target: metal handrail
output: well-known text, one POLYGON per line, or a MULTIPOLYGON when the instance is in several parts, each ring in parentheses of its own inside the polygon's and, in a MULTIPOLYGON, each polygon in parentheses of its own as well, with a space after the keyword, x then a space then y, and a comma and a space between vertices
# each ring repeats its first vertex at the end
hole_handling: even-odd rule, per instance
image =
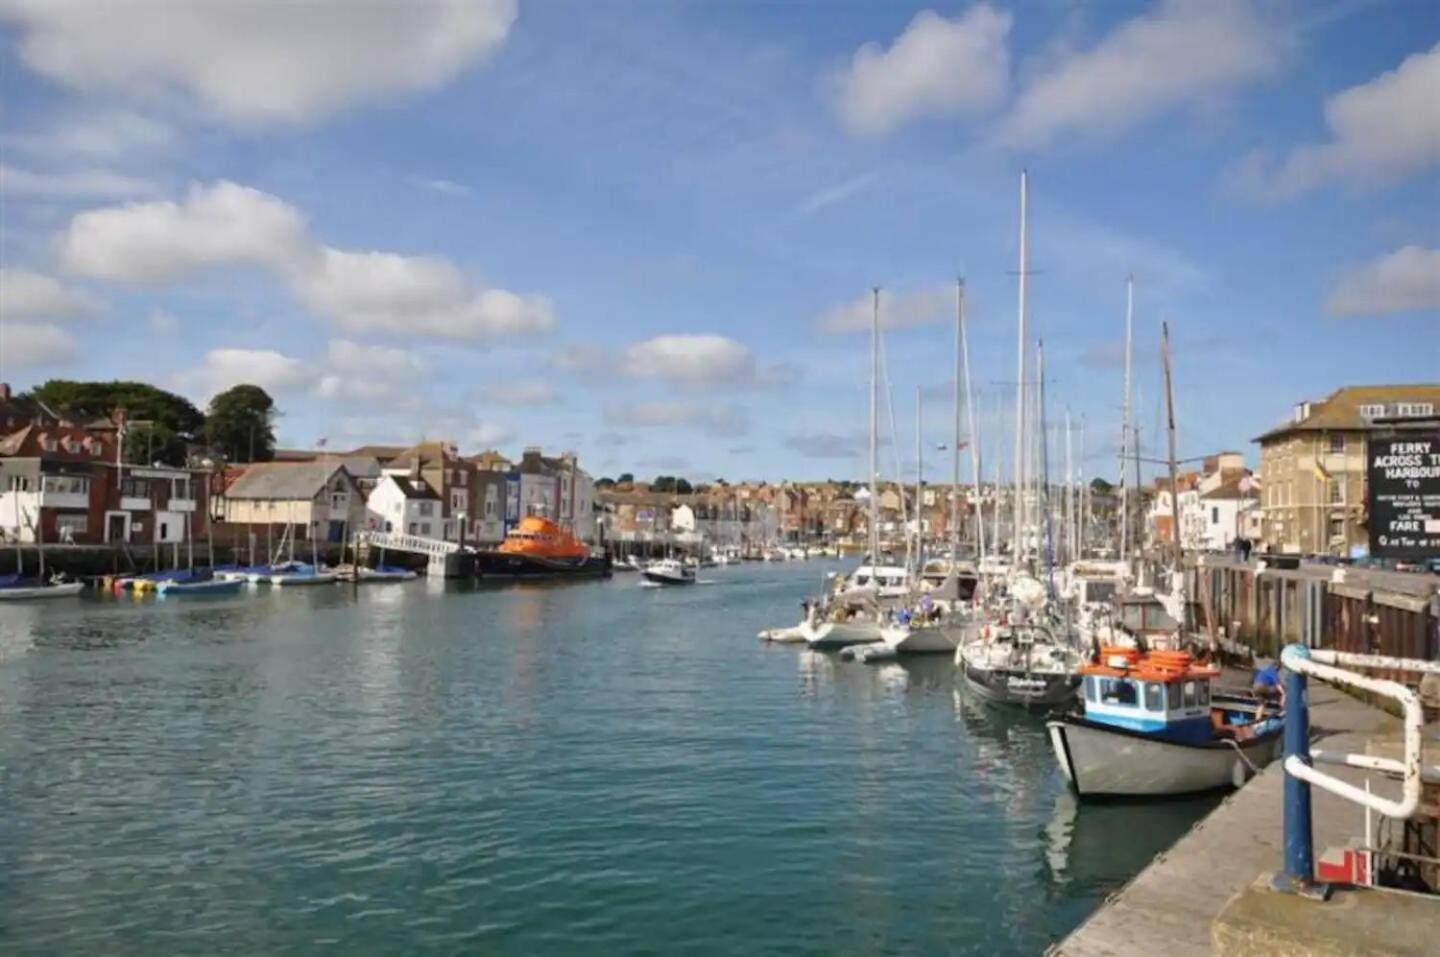
POLYGON ((1403 756, 1400 760, 1371 755, 1318 752, 1324 761, 1399 775, 1401 779, 1401 797, 1398 801, 1386 799, 1316 769, 1303 756, 1292 754, 1286 757, 1283 768, 1290 775, 1389 817, 1404 819, 1414 815, 1419 806, 1422 785, 1423 711, 1418 693, 1398 682, 1358 674, 1337 666, 1371 667, 1440 673, 1437 663, 1327 650, 1312 650, 1296 644, 1285 648, 1281 657, 1282 666, 1294 673, 1365 690, 1398 701, 1403 711, 1403 756))

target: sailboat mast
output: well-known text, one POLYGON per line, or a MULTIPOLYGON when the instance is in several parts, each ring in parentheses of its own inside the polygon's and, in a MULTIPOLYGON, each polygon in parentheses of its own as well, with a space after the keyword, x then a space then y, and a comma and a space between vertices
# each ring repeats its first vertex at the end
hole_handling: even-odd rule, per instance
POLYGON ((959 482, 960 468, 959 463, 961 424, 961 394, 962 352, 964 345, 963 314, 964 279, 957 279, 956 320, 955 378, 953 395, 952 460, 952 478, 950 499, 951 559, 952 571, 959 556, 960 537, 959 522, 959 482))
POLYGON ((878 310, 879 296, 879 286, 872 287, 871 374, 869 436, 869 549, 872 568, 879 565, 878 492, 877 483, 878 461, 878 414, 879 318, 878 310))
POLYGON ((1178 487, 1175 422, 1174 413, 1170 343, 1168 331, 1168 322, 1162 322, 1162 356, 1165 382, 1168 443, 1168 462, 1170 481, 1172 532, 1173 589, 1182 599, 1181 628, 1185 623, 1184 583, 1183 558, 1180 530, 1180 512, 1178 500, 1178 487))
POLYGON ((1038 394, 1038 415, 1037 438, 1039 442, 1039 467, 1037 477, 1037 506, 1040 510, 1039 518, 1044 522, 1044 564, 1051 595, 1055 592, 1053 575, 1054 541, 1052 528, 1050 491, 1048 465, 1048 437, 1045 410, 1045 387, 1043 341, 1037 342, 1037 365, 1036 370, 1038 394))
POLYGON ((986 553, 983 515, 980 509, 982 478, 983 480, 980 436, 977 425, 968 351, 968 337, 963 306, 963 283, 962 279, 958 321, 961 349, 961 355, 965 385, 965 402, 968 419, 970 453, 975 492, 976 510, 976 538, 978 557, 983 560, 986 553))
POLYGON ((1027 261, 1028 171, 1022 171, 1020 182, 1020 210, 1017 327, 1016 436, 1013 480, 1016 497, 1014 505, 1015 520, 1013 552, 1013 560, 1017 568, 1021 558, 1025 520, 1025 506, 1024 499, 1026 443, 1026 411, 1025 394, 1027 335, 1026 321, 1027 261))
POLYGON ((923 522, 923 462, 922 439, 922 387, 916 386, 916 483, 914 516, 915 524, 914 573, 918 582, 924 562, 923 522))
MULTIPOLYGON (((1132 453, 1129 447, 1131 427, 1132 369, 1133 277, 1133 273, 1127 279, 1124 367, 1124 385, 1122 438, 1120 452, 1120 558, 1122 562, 1128 559, 1131 524, 1129 514, 1129 484, 1126 479, 1127 460, 1132 453)), ((1138 448, 1133 454, 1138 455, 1138 448)))
POLYGON ((1074 561, 1076 548, 1075 523, 1075 490, 1073 476, 1072 443, 1072 430, 1070 412, 1068 406, 1065 411, 1065 482, 1064 511, 1066 528, 1064 538, 1066 557, 1067 561, 1074 561))

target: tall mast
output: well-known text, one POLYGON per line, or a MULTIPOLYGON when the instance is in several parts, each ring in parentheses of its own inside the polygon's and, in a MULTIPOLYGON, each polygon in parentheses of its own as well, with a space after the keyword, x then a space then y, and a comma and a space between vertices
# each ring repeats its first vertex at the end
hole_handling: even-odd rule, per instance
POLYGON ((1016 427, 1015 458, 1013 481, 1016 497, 1014 506, 1015 520, 1013 552, 1013 561, 1018 569, 1022 553, 1025 519, 1024 487, 1025 483, 1026 431, 1026 413, 1025 392, 1027 336, 1026 309, 1027 281, 1027 239, 1028 171, 1022 171, 1020 182, 1020 209, 1017 338, 1016 427))
POLYGON ((1068 406, 1065 411, 1065 490, 1064 501, 1065 529, 1064 541, 1067 561, 1074 561, 1076 548, 1075 521, 1075 504, 1072 451, 1072 434, 1070 412, 1068 406))
POLYGON ((1048 437, 1045 413, 1045 387, 1043 341, 1037 342, 1037 360, 1038 412, 1037 435, 1039 442, 1039 467, 1037 477, 1037 507, 1041 510, 1039 517, 1044 523, 1044 547, 1043 557, 1050 593, 1053 598, 1054 592, 1053 562, 1054 544, 1051 518, 1048 461, 1048 437))
POLYGON ((916 482, 914 517, 915 527, 914 567, 917 583, 924 563, 923 534, 923 463, 922 440, 922 389, 917 384, 916 391, 916 482))
POLYGON ((877 483, 878 461, 878 409, 879 323, 878 305, 879 301, 879 286, 872 288, 871 380, 869 436, 869 538, 870 560, 872 568, 879 565, 878 492, 877 483))
MULTIPOLYGON (((976 423, 973 393, 968 355, 968 340, 964 312, 964 283, 962 278, 957 285, 957 335, 959 339, 961 361, 965 385, 965 402, 968 415, 970 452, 976 499, 976 539, 979 558, 983 559, 985 552, 984 520, 980 509, 982 477, 980 450, 980 439, 976 423)), ((954 469, 958 491, 958 447, 954 469)), ((957 404, 956 415, 956 433, 958 441, 959 429, 959 409, 957 404)), ((958 522, 956 540, 958 544, 958 522)))
POLYGON ((953 422, 951 442, 952 450, 952 480, 950 494, 950 508, 951 552, 950 556, 952 572, 959 555, 960 536, 959 525, 959 482, 960 468, 959 464, 961 421, 961 389, 963 334, 963 306, 964 286, 963 279, 957 279, 955 343, 955 374, 953 396, 953 422))
MULTIPOLYGON (((1133 273, 1127 279, 1124 367, 1124 387, 1122 437, 1120 453, 1120 489, 1121 493, 1120 514, 1120 557, 1122 562, 1128 559, 1131 523, 1129 516, 1129 488, 1126 478, 1127 460, 1132 453, 1129 447, 1131 425, 1132 371, 1133 273)), ((1138 448, 1133 454, 1138 456, 1138 448)))
POLYGON ((1085 481, 1085 419, 1082 412, 1079 424, 1079 457, 1077 463, 1077 494, 1079 498, 1078 504, 1077 539, 1077 558, 1084 558, 1090 518, 1090 492, 1089 483, 1085 481))
POLYGON ((1183 555, 1180 532, 1180 510, 1178 500, 1178 489, 1175 424, 1173 397, 1170 343, 1168 332, 1168 322, 1162 322, 1162 355, 1165 384, 1168 440, 1168 463, 1169 467, 1173 541, 1172 558, 1173 563, 1172 588, 1181 598, 1180 626, 1185 627, 1186 605, 1184 601, 1185 581, 1183 567, 1183 555))

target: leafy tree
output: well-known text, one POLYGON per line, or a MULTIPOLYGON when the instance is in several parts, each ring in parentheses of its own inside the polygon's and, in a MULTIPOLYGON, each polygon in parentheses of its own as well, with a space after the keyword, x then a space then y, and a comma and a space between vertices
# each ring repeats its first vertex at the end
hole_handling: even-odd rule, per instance
POLYGON ((594 482, 595 489, 608 489, 612 488, 616 485, 616 481, 614 479, 607 477, 601 477, 594 482))
POLYGON ((624 472, 619 475, 616 480, 616 484, 621 485, 630 485, 634 483, 634 475, 628 472, 624 472))
POLYGON ((210 401, 204 424, 204 434, 211 447, 227 460, 233 462, 268 461, 274 458, 275 440, 273 425, 276 413, 274 401, 262 387, 242 383, 218 394, 210 401))
POLYGON ((690 482, 683 478, 676 478, 674 481, 674 491, 678 494, 692 494, 694 490, 690 482))
POLYGON ((31 390, 27 397, 41 402, 57 412, 81 424, 97 418, 109 417, 118 409, 124 410, 127 421, 136 423, 126 429, 124 456, 129 461, 160 462, 173 465, 184 465, 187 443, 198 435, 204 424, 204 418, 198 409, 183 397, 146 383, 130 381, 84 381, 52 379, 31 390))
POLYGON ((1102 496, 1110 494, 1115 487, 1101 477, 1095 477, 1090 484, 1092 492, 1097 495, 1102 496))
POLYGON ((676 477, 668 475, 658 475, 650 484, 651 491, 665 493, 673 493, 676 489, 676 477))

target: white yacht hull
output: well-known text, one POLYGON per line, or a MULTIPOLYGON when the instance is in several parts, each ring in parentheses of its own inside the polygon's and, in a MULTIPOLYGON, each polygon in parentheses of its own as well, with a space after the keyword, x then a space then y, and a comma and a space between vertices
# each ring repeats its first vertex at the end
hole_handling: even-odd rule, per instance
POLYGON ((44 585, 32 587, 13 587, 0 589, 0 600, 24 600, 57 598, 76 595, 83 589, 83 582, 70 582, 56 585, 44 585))
POLYGON ((1104 797, 1181 795, 1241 786, 1255 772, 1278 756, 1282 748, 1282 734, 1277 731, 1238 743, 1186 744, 1096 724, 1076 718, 1047 721, 1052 746, 1068 782, 1080 796, 1104 797))
POLYGON ((959 645, 964 633, 964 625, 939 625, 916 628, 898 625, 890 625, 882 629, 881 638, 888 647, 899 654, 942 653, 954 653, 959 645))
POLYGON ((279 574, 269 576, 268 581, 273 586, 279 587, 283 586, 287 587, 319 585, 334 583, 338 578, 334 573, 326 572, 319 572, 305 575, 279 574))
POLYGON ((806 643, 813 650, 836 650, 852 645, 882 641, 882 628, 879 622, 873 621, 853 620, 842 622, 826 621, 812 624, 808 622, 802 626, 806 643))

